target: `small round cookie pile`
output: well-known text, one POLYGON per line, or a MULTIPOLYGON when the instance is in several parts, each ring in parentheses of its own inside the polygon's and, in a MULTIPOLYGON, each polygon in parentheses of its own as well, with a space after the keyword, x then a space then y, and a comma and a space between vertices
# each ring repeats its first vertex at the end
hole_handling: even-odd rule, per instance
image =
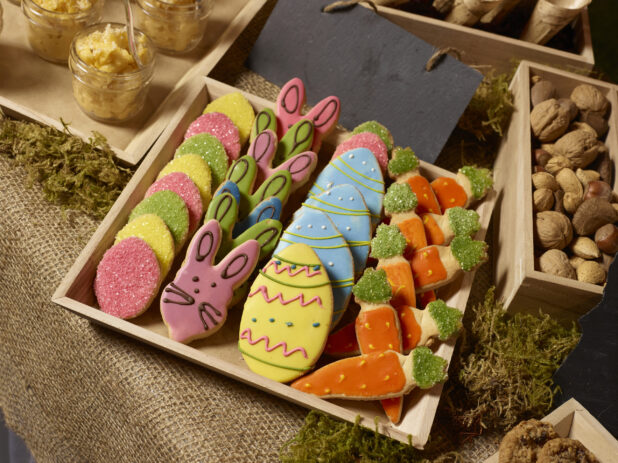
POLYGON ((238 157, 243 141, 241 134, 248 134, 254 118, 254 110, 246 99, 239 93, 225 95, 210 103, 202 115, 191 124, 185 135, 185 139, 176 151, 174 157, 159 173, 156 180, 148 189, 143 200, 131 211, 127 223, 117 234, 113 246, 106 252, 98 266, 94 284, 95 295, 102 311, 124 319, 136 318, 147 309, 158 292, 159 288, 172 266, 174 258, 199 227, 203 215, 211 200, 213 192, 224 179, 229 163, 238 157))
POLYGON ((499 463, 598 463, 598 459, 578 440, 560 437, 550 423, 533 419, 521 422, 507 433, 502 440, 499 449, 499 463))

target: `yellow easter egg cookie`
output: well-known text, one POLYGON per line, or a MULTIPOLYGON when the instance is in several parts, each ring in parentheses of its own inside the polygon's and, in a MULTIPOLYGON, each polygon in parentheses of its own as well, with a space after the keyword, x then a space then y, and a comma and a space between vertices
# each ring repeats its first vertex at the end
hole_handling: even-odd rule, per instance
POLYGON ((158 260, 161 271, 162 280, 168 272, 172 264, 174 257, 174 241, 171 233, 163 220, 158 216, 154 214, 146 214, 137 217, 128 223, 117 233, 114 245, 127 238, 132 237, 138 237, 147 243, 153 250, 158 260))
POLYGON ((212 178, 210 168, 206 162, 198 154, 187 154, 183 156, 175 158, 165 165, 158 175, 157 180, 158 180, 171 173, 176 172, 181 172, 186 174, 197 186, 201 196, 204 210, 206 209, 211 199, 212 178))
POLYGON ((254 281, 245 304, 240 325, 239 349, 250 369, 256 373, 279 382, 288 382, 303 375, 313 367, 323 351, 329 332, 333 309, 333 299, 331 286, 326 270, 313 250, 306 244, 298 243, 289 246, 273 256, 254 281))
POLYGON ((240 92, 236 92, 221 96, 207 105, 203 112, 204 114, 216 112, 224 114, 231 120, 238 129, 240 138, 241 146, 247 141, 250 135, 255 115, 254 109, 246 98, 240 92))

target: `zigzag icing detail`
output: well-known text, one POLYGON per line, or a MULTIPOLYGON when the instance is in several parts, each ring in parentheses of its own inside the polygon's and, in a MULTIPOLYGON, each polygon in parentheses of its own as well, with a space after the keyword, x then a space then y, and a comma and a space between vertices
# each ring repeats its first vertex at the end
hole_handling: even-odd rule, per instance
POLYGON ((304 271, 308 277, 312 277, 321 274, 321 270, 311 271, 309 266, 302 266, 293 271, 292 272, 291 265, 285 265, 280 267, 275 260, 271 260, 268 264, 263 270, 266 271, 269 267, 274 266, 274 270, 277 275, 287 270, 289 276, 293 277, 304 271))
POLYGON ((265 348, 266 352, 271 352, 279 347, 283 347, 283 354, 286 358, 297 351, 302 353, 305 358, 308 359, 307 351, 302 347, 297 347, 288 351, 286 342, 282 341, 271 347, 269 345, 270 339, 266 336, 262 336, 256 340, 252 340, 252 337, 250 328, 246 328, 240 335, 240 340, 245 339, 250 345, 254 345, 258 343, 263 340, 265 341, 265 348))
POLYGON ((281 304, 286 305, 295 301, 298 300, 302 308, 303 307, 307 306, 316 301, 320 307, 323 308, 322 302, 320 296, 315 296, 309 300, 310 301, 305 302, 303 292, 293 298, 286 300, 283 297, 281 291, 275 296, 271 298, 268 294, 268 290, 266 286, 262 285, 254 291, 250 293, 248 297, 252 297, 261 292, 264 299, 268 304, 278 299, 281 304))

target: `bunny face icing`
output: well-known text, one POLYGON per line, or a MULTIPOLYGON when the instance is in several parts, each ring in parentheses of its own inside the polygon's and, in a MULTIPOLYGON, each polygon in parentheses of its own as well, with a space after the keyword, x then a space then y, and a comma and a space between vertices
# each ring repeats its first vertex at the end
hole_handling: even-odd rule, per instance
POLYGON ((233 250, 221 260, 219 264, 213 265, 221 239, 221 229, 216 220, 210 220, 198 230, 190 245, 186 260, 173 281, 166 286, 162 293, 160 306, 163 319, 168 328, 170 338, 180 342, 187 343, 195 339, 210 336, 220 329, 227 317, 227 307, 232 297, 234 289, 241 285, 249 276, 257 263, 260 247, 257 241, 249 240, 233 250))

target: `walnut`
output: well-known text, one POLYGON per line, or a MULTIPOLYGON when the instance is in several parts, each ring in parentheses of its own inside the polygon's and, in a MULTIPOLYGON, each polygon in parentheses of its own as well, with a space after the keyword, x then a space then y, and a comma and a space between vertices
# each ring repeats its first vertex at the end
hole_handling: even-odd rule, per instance
POLYGON ((530 120, 533 133, 541 142, 551 142, 561 136, 568 128, 570 121, 570 117, 568 109, 561 105, 553 98, 540 103, 534 107, 530 115, 530 120))
POLYGON ((573 237, 573 233, 571 223, 567 216, 559 212, 553 211, 544 211, 536 214, 535 223, 535 237, 538 244, 545 249, 563 249, 570 243, 573 237))
POLYGON ((540 212, 549 210, 553 207, 554 201, 554 196, 552 190, 546 188, 542 188, 534 191, 533 195, 534 211, 540 212))
POLYGON ((598 113, 603 116, 609 107, 609 101, 597 88, 587 84, 583 84, 576 87, 572 92, 570 98, 577 106, 582 111, 593 111, 598 113))
POLYGON ((576 272, 570 263, 566 254, 562 251, 555 249, 551 249, 542 254, 539 259, 539 267, 542 272, 551 274, 557 276, 572 279, 576 279, 576 272))
POLYGON ((595 136, 586 130, 576 130, 566 134, 556 141, 555 146, 556 151, 561 155, 567 157, 572 163, 574 168, 584 168, 594 161, 599 153, 603 143, 597 140, 595 136))
POLYGON ((578 122, 576 121, 571 123, 568 130, 569 132, 579 130, 583 130, 588 132, 593 136, 598 139, 598 135, 594 128, 593 128, 588 124, 584 122, 578 122))
POLYGON ((552 191, 557 191, 560 187, 554 176, 546 172, 540 172, 532 175, 532 183, 536 189, 548 189, 552 191))
POLYGON ((569 168, 569 169, 573 168, 573 164, 569 159, 564 156, 554 156, 549 160, 545 166, 545 171, 553 175, 557 174, 561 170, 564 168, 569 168))

